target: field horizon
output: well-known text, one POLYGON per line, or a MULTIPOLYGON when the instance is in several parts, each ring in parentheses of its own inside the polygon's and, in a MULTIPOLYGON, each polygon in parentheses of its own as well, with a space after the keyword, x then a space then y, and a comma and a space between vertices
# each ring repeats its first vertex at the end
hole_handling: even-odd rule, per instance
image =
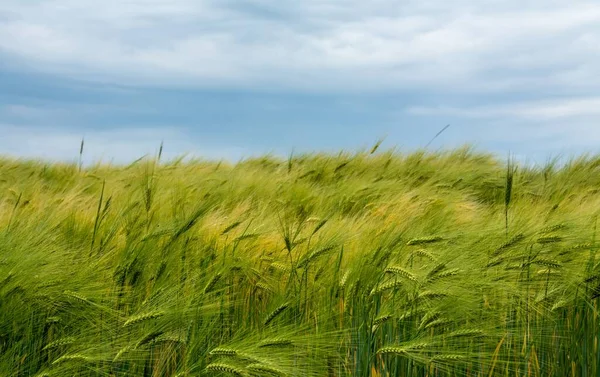
POLYGON ((171 153, 167 158, 163 151, 171 148, 168 143, 160 142, 152 153, 141 154, 136 158, 124 160, 109 156, 99 157, 97 153, 89 157, 87 151, 89 142, 82 138, 79 145, 73 145, 73 157, 66 158, 49 157, 43 154, 26 154, 22 155, 0 154, 0 160, 11 161, 18 161, 25 164, 32 163, 70 165, 74 164, 83 169, 95 169, 101 166, 119 168, 145 160, 154 160, 160 155, 160 163, 165 164, 181 163, 192 164, 215 164, 222 163, 233 165, 253 160, 258 160, 266 158, 281 161, 286 161, 294 157, 305 158, 316 155, 333 157, 365 154, 369 155, 373 148, 380 153, 398 156, 404 156, 414 154, 422 154, 441 155, 457 150, 468 150, 469 153, 483 155, 502 162, 506 162, 508 158, 520 165, 532 168, 547 165, 558 167, 571 161, 584 158, 592 158, 600 153, 596 153, 590 150, 585 150, 579 153, 553 152, 527 154, 522 151, 515 153, 509 149, 491 151, 473 142, 465 142, 461 144, 434 148, 429 145, 438 138, 442 132, 449 127, 445 127, 425 144, 406 146, 395 144, 390 145, 383 136, 371 144, 367 143, 351 148, 335 148, 326 150, 318 149, 291 149, 286 152, 272 150, 256 151, 244 154, 239 157, 216 157, 202 154, 202 150, 171 153))
POLYGON ((588 154, 531 165, 466 146, 436 151, 421 149, 407 153, 380 149, 380 141, 370 148, 355 151, 254 156, 235 162, 178 158, 162 162, 162 144, 155 156, 145 156, 128 164, 82 163, 83 147, 74 162, 54 162, 36 158, 0 157, 0 376, 265 376, 390 377, 597 376, 600 372, 598 305, 600 278, 596 233, 600 202, 600 155, 588 154))

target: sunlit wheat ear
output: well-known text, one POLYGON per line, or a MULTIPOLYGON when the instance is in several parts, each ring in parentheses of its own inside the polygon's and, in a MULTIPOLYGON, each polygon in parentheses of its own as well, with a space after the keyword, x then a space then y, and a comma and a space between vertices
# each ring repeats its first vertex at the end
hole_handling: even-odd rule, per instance
POLYGON ((554 268, 548 267, 549 268, 544 268, 540 270, 536 271, 536 274, 541 275, 548 277, 553 276, 551 277, 556 277, 560 276, 561 272, 554 268))
POLYGON ((425 249, 419 249, 413 252, 414 255, 426 258, 433 262, 435 262, 437 259, 432 253, 425 249))
POLYGON ((371 296, 382 293, 386 291, 391 290, 402 287, 403 283, 400 281, 392 281, 385 283, 377 286, 371 290, 370 295, 371 296))
POLYGON ((282 263, 276 262, 271 264, 271 267, 276 270, 284 273, 288 273, 291 271, 290 267, 282 263))
POLYGON ((436 355, 431 358, 431 362, 436 362, 451 361, 460 361, 465 360, 468 358, 464 355, 452 354, 439 354, 441 355, 436 355))
POLYGON ((52 324, 56 324, 61 322, 61 318, 56 316, 51 316, 46 319, 45 323, 49 325, 52 324))
POLYGON ((420 343, 416 343, 404 346, 389 346, 380 348, 377 352, 379 354, 403 355, 409 352, 424 349, 429 347, 429 343, 423 342, 420 343))
POLYGON ((122 356, 131 351, 135 348, 135 345, 129 345, 120 349, 117 353, 113 359, 113 362, 115 362, 121 359, 122 357, 122 356))
POLYGON ((420 300, 431 300, 448 297, 449 295, 448 293, 429 290, 423 290, 417 294, 416 298, 420 300))
POLYGON ((565 307, 568 305, 568 301, 564 299, 562 299, 558 301, 551 307, 551 311, 555 311, 565 307))
POLYGON ((403 268, 398 266, 391 266, 387 268, 386 268, 385 272, 395 274, 414 282, 418 282, 417 278, 414 274, 403 268))
POLYGON ((451 324, 453 322, 451 319, 445 318, 439 318, 437 319, 429 322, 420 328, 424 330, 429 329, 451 324))
POLYGON ((87 298, 82 295, 72 291, 67 290, 63 292, 66 296, 67 296, 83 303, 90 303, 90 302, 87 298))
POLYGON ((209 352, 210 355, 215 356, 234 356, 238 355, 238 351, 234 349, 228 348, 215 348, 209 352))
POLYGON ((44 350, 50 349, 72 344, 76 342, 76 338, 74 337, 65 337, 67 338, 62 338, 52 342, 46 345, 43 349, 44 350))
POLYGON ((572 250, 579 250, 586 249, 590 249, 594 247, 594 244, 590 243, 580 243, 582 244, 577 244, 572 247, 572 250))
POLYGON ((260 259, 260 261, 271 263, 272 263, 276 260, 272 257, 268 256, 261 256, 260 259))
POLYGON ((443 270, 445 271, 438 272, 434 274, 428 278, 428 281, 431 282, 442 280, 446 278, 452 277, 457 275, 460 273, 460 269, 456 268, 452 268, 454 269, 443 270))
POLYGON ((410 246, 428 244, 442 241, 443 239, 442 237, 438 236, 427 236, 425 237, 421 237, 412 239, 407 242, 406 245, 410 246))
POLYGON ((212 363, 214 364, 209 364, 205 369, 209 372, 217 372, 228 373, 233 375, 242 377, 246 375, 244 370, 227 364, 221 363, 212 363))
POLYGON ((124 322, 123 326, 125 327, 134 325, 142 322, 159 318, 165 315, 165 313, 161 311, 157 311, 153 312, 145 313, 131 317, 124 322))
POLYGON ((339 282, 339 286, 342 290, 343 289, 346 287, 350 273, 352 271, 348 270, 344 272, 344 273, 341 277, 339 282))
POLYGON ((255 286, 260 289, 267 292, 273 293, 274 291, 273 287, 272 287, 268 284, 264 282, 260 282, 260 281, 256 283, 255 286))
POLYGON ((378 354, 384 354, 402 355, 406 353, 408 349, 401 347, 396 347, 390 346, 392 347, 386 347, 382 348, 377 351, 378 354))
POLYGON ((53 365, 58 364, 72 362, 89 362, 93 360, 89 357, 81 354, 71 354, 67 355, 64 355, 52 362, 53 365))
POLYGON ((537 233, 540 234, 544 234, 551 233, 555 232, 559 230, 563 230, 567 228, 567 224, 565 223, 559 223, 557 224, 549 225, 540 229, 537 233))

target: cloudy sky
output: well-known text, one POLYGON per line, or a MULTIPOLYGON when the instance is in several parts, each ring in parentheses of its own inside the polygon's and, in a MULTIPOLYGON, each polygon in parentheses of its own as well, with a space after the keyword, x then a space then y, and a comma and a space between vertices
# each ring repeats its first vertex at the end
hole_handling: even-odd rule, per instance
POLYGON ((291 151, 355 149, 369 146, 384 136, 385 146, 408 150, 423 146, 446 124, 452 125, 430 145, 432 149, 445 148, 470 143, 480 149, 506 155, 509 151, 519 156, 541 162, 550 155, 600 152, 600 1, 557 0, 301 0, 5 0, 0 2, 0 154, 70 160, 77 159, 80 137, 86 137, 86 159, 125 162, 156 151, 162 139, 169 158, 186 153, 212 158, 235 159, 265 153, 286 155, 291 151))

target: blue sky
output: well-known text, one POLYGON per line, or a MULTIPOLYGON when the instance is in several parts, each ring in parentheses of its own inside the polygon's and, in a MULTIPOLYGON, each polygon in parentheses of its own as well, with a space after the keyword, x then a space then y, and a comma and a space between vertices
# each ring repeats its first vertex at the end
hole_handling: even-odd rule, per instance
POLYGON ((452 125, 430 146, 435 149, 473 143, 477 148, 506 156, 509 151, 524 159, 543 162, 551 155, 600 151, 600 5, 597 1, 557 0, 402 0, 305 0, 296 2, 268 0, 46 0, 7 0, 0 2, 0 155, 76 160, 81 136, 86 140, 86 161, 128 162, 156 150, 163 139, 167 158, 187 153, 213 159, 236 159, 266 153, 286 155, 292 151, 355 149, 371 146, 380 137, 386 137, 384 146, 407 150, 423 146, 446 124, 452 125))

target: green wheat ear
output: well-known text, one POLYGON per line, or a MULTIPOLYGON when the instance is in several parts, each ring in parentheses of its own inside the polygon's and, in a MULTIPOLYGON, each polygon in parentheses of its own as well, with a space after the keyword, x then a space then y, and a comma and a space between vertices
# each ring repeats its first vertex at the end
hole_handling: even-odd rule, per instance
POLYGON ((246 376, 246 375, 243 369, 240 369, 230 365, 221 363, 212 363, 214 364, 209 364, 205 369, 210 372, 217 372, 228 373, 233 375, 243 377, 241 376, 246 376))
POLYGON ((224 348, 215 348, 209 352, 210 355, 215 356, 234 356, 238 355, 238 351, 234 349, 224 348))
POLYGON ((146 321, 156 319, 162 317, 165 313, 161 311, 156 311, 154 312, 145 313, 135 316, 131 317, 124 322, 123 326, 125 327, 130 326, 146 321))
POLYGON ((426 236, 428 237, 424 237, 416 238, 412 239, 407 242, 407 245, 411 246, 414 245, 420 245, 434 243, 439 242, 443 240, 443 238, 439 236, 426 236))
POLYGON ((44 350, 50 349, 75 343, 77 338, 73 337, 65 337, 67 338, 62 338, 52 342, 46 345, 43 349, 44 350))
POLYGON ((265 326, 269 324, 289 307, 289 303, 284 303, 271 312, 266 318, 264 322, 265 326))
POLYGON ((416 276, 414 274, 403 268, 398 266, 389 266, 385 271, 389 273, 395 274, 403 277, 411 281, 417 282, 418 280, 416 276))
POLYGON ((505 225, 505 232, 508 236, 508 225, 509 227, 508 215, 509 207, 511 203, 513 192, 513 185, 514 177, 516 170, 516 168, 511 158, 509 157, 507 165, 505 187, 504 203, 505 225))
POLYGON ((72 362, 90 362, 91 358, 87 356, 79 354, 71 354, 67 355, 64 355, 52 362, 53 365, 58 364, 72 362))

